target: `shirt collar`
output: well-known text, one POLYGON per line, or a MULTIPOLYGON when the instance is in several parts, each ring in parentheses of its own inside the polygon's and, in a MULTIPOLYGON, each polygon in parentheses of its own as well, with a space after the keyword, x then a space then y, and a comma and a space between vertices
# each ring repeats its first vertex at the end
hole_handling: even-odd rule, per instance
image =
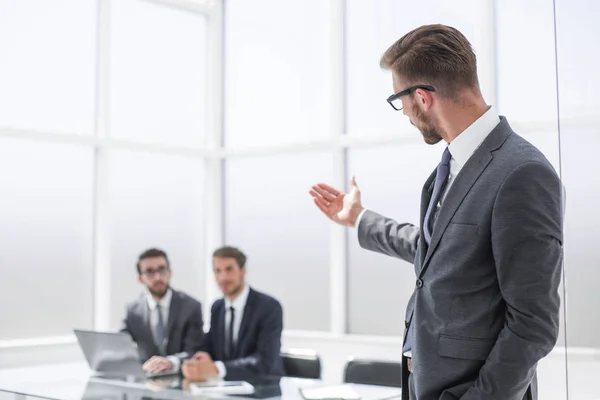
POLYGON ((149 307, 151 311, 155 310, 156 307, 159 303, 163 310, 168 310, 169 309, 173 293, 172 289, 169 288, 164 296, 157 302, 148 289, 146 289, 146 296, 148 304, 149 307))
POLYGON ((450 143, 448 147, 453 159, 458 165, 460 170, 493 129, 497 126, 500 121, 497 111, 492 105, 488 110, 461 133, 450 143))
POLYGON ((241 293, 235 298, 233 302, 229 300, 229 298, 225 296, 225 303, 226 309, 233 307, 237 312, 242 311, 245 307, 249 295, 250 287, 246 284, 244 284, 244 287, 241 293))

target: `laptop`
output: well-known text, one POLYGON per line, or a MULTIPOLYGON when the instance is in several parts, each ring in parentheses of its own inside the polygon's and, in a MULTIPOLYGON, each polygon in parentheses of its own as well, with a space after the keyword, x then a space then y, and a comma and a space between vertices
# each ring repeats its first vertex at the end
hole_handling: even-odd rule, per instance
POLYGON ((81 330, 73 330, 89 366, 95 374, 103 377, 116 378, 129 377, 139 379, 150 379, 171 376, 178 373, 172 372, 148 374, 143 371, 140 361, 137 346, 128 333, 116 333, 81 330))

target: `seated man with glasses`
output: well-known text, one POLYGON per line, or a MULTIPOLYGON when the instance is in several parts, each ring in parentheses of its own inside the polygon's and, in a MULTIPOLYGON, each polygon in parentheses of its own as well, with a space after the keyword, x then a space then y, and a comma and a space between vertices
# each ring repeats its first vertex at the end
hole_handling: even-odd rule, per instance
POLYGON ((144 371, 151 373, 172 372, 179 371, 181 360, 189 358, 202 348, 204 341, 203 321, 201 303, 184 293, 172 289, 169 284, 171 276, 170 264, 166 253, 158 249, 150 249, 145 251, 140 255, 137 263, 138 281, 145 286, 144 291, 139 298, 128 305, 126 314, 121 331, 129 333, 137 345, 144 371))

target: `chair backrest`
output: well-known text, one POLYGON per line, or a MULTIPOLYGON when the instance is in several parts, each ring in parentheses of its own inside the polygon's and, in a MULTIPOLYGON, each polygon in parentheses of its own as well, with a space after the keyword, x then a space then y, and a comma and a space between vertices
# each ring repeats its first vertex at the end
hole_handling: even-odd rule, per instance
POLYGON ((321 379, 321 363, 318 355, 314 350, 296 349, 289 349, 281 352, 281 356, 283 361, 285 373, 286 376, 291 377, 314 379, 321 379))
POLYGON ((344 374, 344 383, 350 383, 376 385, 380 386, 401 387, 402 377, 402 368, 400 363, 388 361, 383 361, 360 359, 352 359, 346 363, 344 374))

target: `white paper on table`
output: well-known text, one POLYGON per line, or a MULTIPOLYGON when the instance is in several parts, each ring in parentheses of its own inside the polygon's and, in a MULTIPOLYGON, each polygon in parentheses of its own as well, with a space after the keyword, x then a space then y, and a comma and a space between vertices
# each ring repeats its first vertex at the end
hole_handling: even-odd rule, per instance
POLYGON ((254 387, 246 381, 210 381, 206 382, 190 383, 190 394, 208 394, 212 393, 227 394, 250 394, 254 393, 254 387))
POLYGON ((310 387, 300 389, 300 393, 305 400, 360 400, 361 396, 354 390, 352 386, 345 384, 347 385, 341 385, 321 387, 316 388, 310 387))

